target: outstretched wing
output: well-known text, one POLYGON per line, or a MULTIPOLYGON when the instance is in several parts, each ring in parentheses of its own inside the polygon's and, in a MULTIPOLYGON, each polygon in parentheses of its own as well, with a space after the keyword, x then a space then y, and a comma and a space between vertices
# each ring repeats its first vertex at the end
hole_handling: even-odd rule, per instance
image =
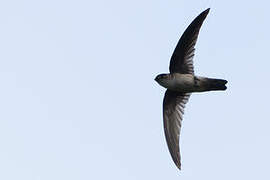
POLYGON ((170 68, 169 66, 170 73, 171 73, 194 74, 193 59, 194 54, 195 50, 194 46, 195 46, 201 26, 206 17, 209 12, 210 8, 208 8, 195 18, 191 24, 190 24, 181 37, 174 51, 170 61, 170 68))
POLYGON ((179 142, 179 138, 181 126, 182 119, 184 112, 184 108, 191 94, 187 93, 181 93, 169 90, 167 90, 164 97, 163 104, 163 118, 165 135, 168 147, 172 158, 174 162, 179 169, 181 169, 180 153, 179 142))

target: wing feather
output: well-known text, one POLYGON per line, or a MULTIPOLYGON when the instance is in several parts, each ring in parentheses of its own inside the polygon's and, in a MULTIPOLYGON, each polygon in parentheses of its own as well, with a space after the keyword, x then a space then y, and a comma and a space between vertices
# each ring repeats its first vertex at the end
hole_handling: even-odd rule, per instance
POLYGON ((208 8, 195 18, 191 24, 190 24, 181 37, 175 49, 171 58, 169 70, 170 70, 170 74, 171 73, 194 74, 193 60, 195 49, 195 44, 196 44, 199 33, 200 27, 201 29, 202 24, 206 17, 209 12, 210 9, 208 8))
POLYGON ((180 131, 182 122, 182 118, 184 113, 185 104, 187 103, 190 96, 190 94, 188 93, 181 93, 169 90, 167 90, 164 97, 163 104, 163 115, 164 127, 165 135, 168 147, 172 158, 174 162, 179 169, 181 169, 180 153, 179 142, 180 131))

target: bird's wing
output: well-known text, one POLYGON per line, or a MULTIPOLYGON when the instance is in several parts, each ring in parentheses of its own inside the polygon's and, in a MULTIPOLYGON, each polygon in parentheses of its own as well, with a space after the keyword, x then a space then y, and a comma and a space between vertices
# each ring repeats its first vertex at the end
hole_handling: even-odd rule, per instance
POLYGON ((194 74, 193 59, 194 54, 195 50, 194 46, 195 46, 201 26, 204 20, 209 12, 210 8, 208 8, 195 18, 191 24, 190 24, 181 37, 174 51, 170 61, 170 68, 169 66, 170 73, 171 73, 194 74))
POLYGON ((181 168, 180 155, 179 142, 179 138, 182 119, 182 117, 184 113, 184 108, 191 94, 187 93, 181 93, 169 90, 167 90, 164 97, 163 104, 163 119, 165 135, 168 147, 173 160, 176 165, 180 170, 181 168))

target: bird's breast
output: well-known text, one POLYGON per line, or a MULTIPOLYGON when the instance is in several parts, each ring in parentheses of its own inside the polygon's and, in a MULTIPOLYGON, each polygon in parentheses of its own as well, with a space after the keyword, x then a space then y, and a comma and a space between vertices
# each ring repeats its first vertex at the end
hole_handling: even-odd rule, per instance
POLYGON ((171 78, 164 81, 161 85, 167 88, 168 89, 175 91, 184 92, 192 92, 194 88, 195 83, 194 78, 194 76, 190 74, 185 74, 173 73, 175 74, 171 74, 171 78))
POLYGON ((172 88, 177 91, 184 92, 192 92, 194 88, 194 76, 190 74, 175 74, 173 80, 172 78, 173 82, 172 84, 173 84, 172 88))

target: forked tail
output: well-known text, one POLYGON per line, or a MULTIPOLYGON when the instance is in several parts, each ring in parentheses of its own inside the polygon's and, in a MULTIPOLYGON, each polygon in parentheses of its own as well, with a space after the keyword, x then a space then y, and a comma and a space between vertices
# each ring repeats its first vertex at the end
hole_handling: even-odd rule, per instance
POLYGON ((219 79, 213 79, 209 78, 207 79, 208 85, 209 90, 226 90, 227 88, 226 86, 227 80, 219 79))

